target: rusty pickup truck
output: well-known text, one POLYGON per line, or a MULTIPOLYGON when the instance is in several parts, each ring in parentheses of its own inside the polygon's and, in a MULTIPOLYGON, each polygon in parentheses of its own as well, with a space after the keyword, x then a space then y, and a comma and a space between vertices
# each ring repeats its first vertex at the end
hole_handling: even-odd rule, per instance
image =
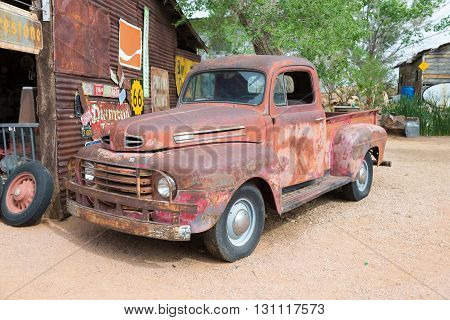
POLYGON ((382 165, 387 135, 384 129, 376 125, 378 110, 342 114, 324 112, 321 101, 319 78, 315 67, 305 59, 279 56, 232 56, 204 62, 195 67, 188 76, 175 109, 121 120, 106 131, 101 144, 83 148, 68 164, 67 195, 67 207, 70 214, 113 230, 146 237, 177 241, 189 241, 192 234, 202 234, 207 249, 213 255, 230 263, 251 254, 261 238, 266 212, 276 212, 281 215, 333 190, 342 189, 341 194, 350 200, 358 201, 368 196, 372 185, 373 165, 382 165))

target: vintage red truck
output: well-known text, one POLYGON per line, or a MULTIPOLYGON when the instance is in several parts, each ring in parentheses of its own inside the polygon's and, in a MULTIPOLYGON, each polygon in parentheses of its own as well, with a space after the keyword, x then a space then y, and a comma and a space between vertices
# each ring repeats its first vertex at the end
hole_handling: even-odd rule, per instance
POLYGON ((377 110, 341 114, 324 112, 321 101, 319 78, 315 67, 306 60, 294 57, 270 56, 233 56, 202 62, 191 71, 184 85, 177 107, 171 110, 131 118, 117 122, 102 139, 102 144, 84 148, 68 163, 67 196, 67 207, 70 214, 113 230, 146 237, 177 241, 189 241, 192 234, 202 234, 208 251, 215 256, 226 261, 235 261, 251 254, 261 238, 267 209, 271 208, 281 215, 332 190, 343 188, 342 194, 351 200, 358 201, 368 196, 372 183, 373 165, 382 165, 387 135, 384 129, 376 125, 377 110))

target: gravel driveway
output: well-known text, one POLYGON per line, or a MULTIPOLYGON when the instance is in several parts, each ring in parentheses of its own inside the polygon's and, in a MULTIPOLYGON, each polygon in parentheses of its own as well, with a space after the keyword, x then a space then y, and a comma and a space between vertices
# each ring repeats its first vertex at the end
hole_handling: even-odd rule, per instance
POLYGON ((437 299, 450 298, 450 137, 408 139, 390 136, 385 159, 393 161, 393 168, 374 168, 374 187, 369 197, 358 203, 343 201, 333 195, 327 195, 292 212, 282 219, 274 216, 269 217, 261 243, 251 257, 233 264, 222 263, 209 257, 198 238, 189 243, 172 243, 136 237, 106 230, 74 218, 61 222, 45 221, 39 226, 22 229, 14 229, 0 223, 0 298, 17 299, 277 299, 437 299))

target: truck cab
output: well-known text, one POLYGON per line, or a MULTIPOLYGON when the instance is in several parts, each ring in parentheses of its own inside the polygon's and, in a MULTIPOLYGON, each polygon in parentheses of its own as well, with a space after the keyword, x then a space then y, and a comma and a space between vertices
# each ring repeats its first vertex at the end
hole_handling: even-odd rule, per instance
POLYGON ((340 188, 347 199, 358 201, 368 196, 372 182, 373 166, 382 164, 387 136, 385 130, 376 125, 377 110, 342 114, 326 113, 322 107, 318 74, 313 65, 305 59, 279 56, 232 56, 204 62, 195 67, 186 80, 176 108, 119 121, 105 133, 101 145, 83 148, 69 163, 68 178, 66 182, 68 211, 75 216, 118 231, 153 238, 188 242, 192 233, 202 233, 207 249, 215 256, 229 262, 246 257, 255 249, 263 232, 266 209, 270 207, 281 215, 327 192, 340 188))

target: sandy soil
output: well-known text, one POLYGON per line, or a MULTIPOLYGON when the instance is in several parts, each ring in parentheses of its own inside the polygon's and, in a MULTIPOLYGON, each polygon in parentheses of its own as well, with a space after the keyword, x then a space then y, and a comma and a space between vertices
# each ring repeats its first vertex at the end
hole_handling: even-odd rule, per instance
POLYGON ((14 229, 0 223, 0 298, 13 299, 268 299, 437 299, 450 298, 450 138, 421 138, 409 140, 391 136, 385 158, 393 161, 393 168, 375 168, 373 189, 369 197, 360 203, 345 202, 334 195, 327 195, 290 213, 284 218, 270 217, 261 242, 251 257, 233 264, 222 263, 209 257, 198 239, 188 243, 173 243, 141 238, 106 230, 74 218, 63 222, 45 221, 39 226, 22 229, 14 229))

